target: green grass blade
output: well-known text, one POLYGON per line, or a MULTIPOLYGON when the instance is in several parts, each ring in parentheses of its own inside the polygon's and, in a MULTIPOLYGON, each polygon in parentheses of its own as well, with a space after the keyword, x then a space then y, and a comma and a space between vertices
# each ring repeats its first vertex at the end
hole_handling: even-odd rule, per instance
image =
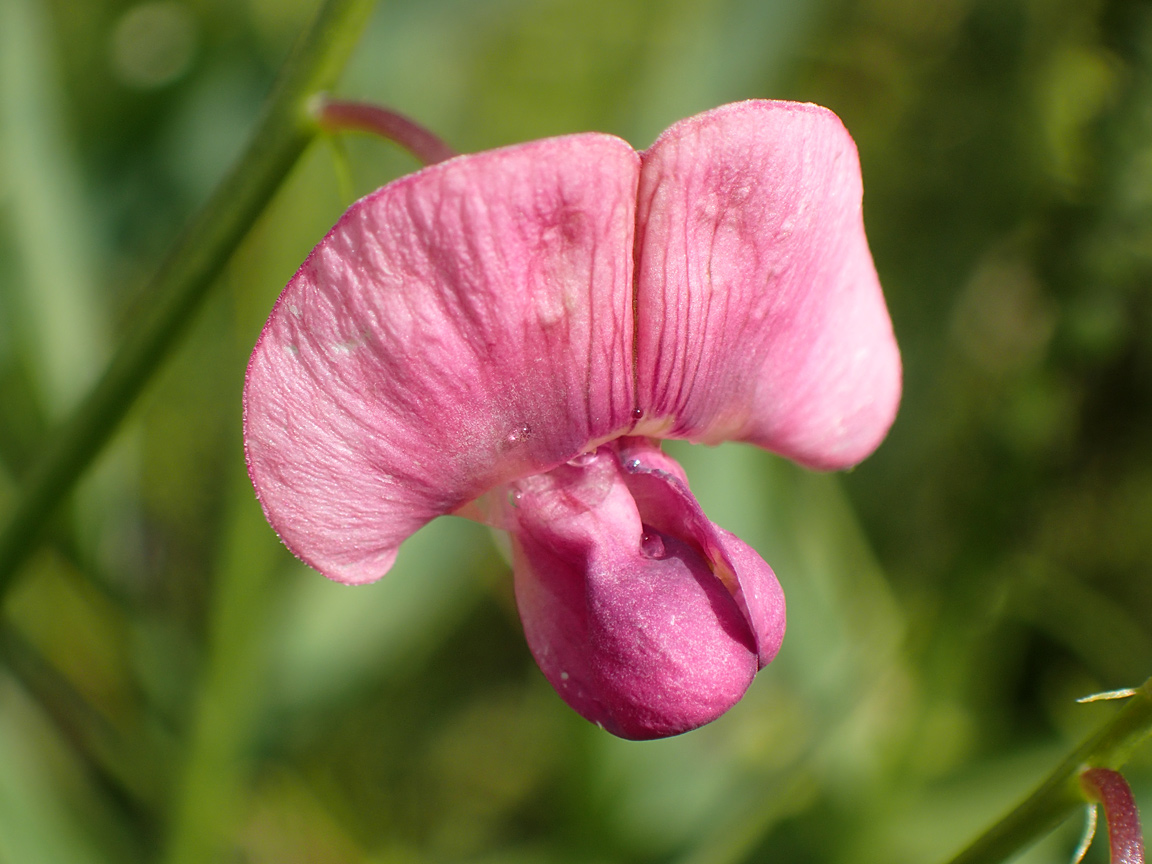
POLYGON ((45 521, 106 442, 189 321, 230 256, 318 130, 306 113, 308 96, 332 85, 352 50, 373 7, 375 0, 328 0, 285 63, 248 148, 177 243, 146 290, 149 297, 100 381, 53 437, 26 476, 19 501, 0 534, 0 596, 5 592, 16 570, 34 548, 45 521))

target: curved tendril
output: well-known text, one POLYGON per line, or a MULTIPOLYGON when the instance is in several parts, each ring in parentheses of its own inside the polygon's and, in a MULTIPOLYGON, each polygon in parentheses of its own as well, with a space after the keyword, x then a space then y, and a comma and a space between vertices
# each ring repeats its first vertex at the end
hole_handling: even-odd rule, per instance
POLYGON ((1097 807, 1093 804, 1086 805, 1086 817, 1085 828, 1080 841, 1072 857, 1071 864, 1081 864, 1091 845, 1095 836, 1097 824, 1097 807))

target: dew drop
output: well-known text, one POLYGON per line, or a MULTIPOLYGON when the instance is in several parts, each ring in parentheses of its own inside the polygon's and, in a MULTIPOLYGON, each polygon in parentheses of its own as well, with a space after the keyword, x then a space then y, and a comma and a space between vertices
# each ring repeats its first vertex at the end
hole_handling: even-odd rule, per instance
POLYGON ((643 410, 639 407, 637 407, 632 410, 632 418, 639 419, 643 417, 643 410))
POLYGON ((569 680, 569 675, 570 674, 565 671, 561 671, 560 676, 562 681, 566 681, 569 680))
POLYGON ((651 559, 662 559, 665 555, 665 547, 661 536, 656 532, 652 530, 645 530, 642 534, 640 548, 641 554, 645 557, 651 559))
POLYGON ((593 463, 596 458, 596 453, 591 451, 582 453, 569 460, 567 464, 574 467, 585 467, 593 463))
POLYGON ((531 435, 531 428, 528 424, 524 424, 510 431, 506 437, 506 441, 509 446, 516 445, 525 441, 531 435))
POLYGON ((625 466, 628 470, 632 471, 636 471, 640 469, 642 464, 639 459, 634 458, 627 461, 625 466))
POLYGON ((515 508, 519 507, 519 504, 523 496, 522 490, 510 490, 508 494, 508 501, 509 505, 515 508))

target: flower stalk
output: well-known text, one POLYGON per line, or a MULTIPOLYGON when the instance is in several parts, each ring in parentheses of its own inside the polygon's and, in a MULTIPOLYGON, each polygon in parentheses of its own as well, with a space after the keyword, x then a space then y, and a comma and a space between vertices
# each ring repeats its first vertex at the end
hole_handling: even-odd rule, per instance
POLYGON ((374 4, 374 0, 327 0, 286 61, 246 150, 180 238, 143 293, 146 299, 102 378, 53 436, 25 476, 21 496, 0 532, 0 597, 5 593, 16 571, 33 550, 52 512, 101 450, 201 304, 213 282, 320 128, 308 111, 309 97, 332 86, 356 44, 374 4))
POLYGON ((312 112, 322 130, 329 133, 350 132, 361 132, 378 135, 403 147, 425 166, 444 161, 458 154, 436 135, 403 114, 370 103, 332 98, 326 94, 320 94, 313 100, 312 112))
POLYGON ((1098 768, 1117 769, 1125 763, 1134 749, 1152 733, 1152 678, 1139 687, 1114 716, 1070 754, 1040 785, 1032 794, 951 860, 948 864, 993 864, 1007 860, 1031 843, 1050 832, 1084 804, 1085 792, 1081 784, 1081 775, 1098 768))
POLYGON ((1090 768, 1080 774, 1080 785, 1089 802, 1102 804, 1108 827, 1111 864, 1144 864, 1144 848, 1139 815, 1131 789, 1126 781, 1119 772, 1105 768, 1090 768))

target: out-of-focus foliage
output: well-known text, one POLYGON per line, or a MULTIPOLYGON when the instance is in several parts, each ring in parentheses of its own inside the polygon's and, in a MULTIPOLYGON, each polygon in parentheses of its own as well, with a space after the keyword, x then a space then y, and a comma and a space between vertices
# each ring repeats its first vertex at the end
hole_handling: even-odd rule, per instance
MULTIPOLYGON (((0 862, 600 862, 928 862, 944 859, 1033 785, 1062 753, 1113 709, 1075 697, 1141 682, 1152 669, 1152 4, 1113 0, 383 0, 341 89, 408 112, 464 151, 590 128, 617 133, 641 148, 673 120, 729 100, 766 96, 822 102, 841 115, 862 150, 868 231, 906 361, 906 397, 891 436, 875 457, 846 477, 816 476, 746 447, 675 447, 709 516, 753 544, 776 569, 789 599, 789 632, 779 657, 730 715, 681 739, 639 744, 612 739, 567 710, 536 670, 519 631, 507 566, 478 526, 444 518, 410 540, 386 581, 354 590, 328 583, 290 558, 262 519, 242 469, 239 398, 246 356, 281 285, 352 198, 417 166, 378 140, 348 139, 311 150, 230 265, 210 303, 61 516, 5 604, 0 637, 0 862)), ((133 318, 143 279, 237 152, 286 49, 315 7, 312 0, 0 0, 0 515, 46 432, 86 390, 133 318)), ((1027 862, 1066 862, 1080 826, 1068 825, 1027 853, 1027 862)), ((1139 801, 1152 812, 1152 760, 1146 750, 1129 769, 1139 801)))

